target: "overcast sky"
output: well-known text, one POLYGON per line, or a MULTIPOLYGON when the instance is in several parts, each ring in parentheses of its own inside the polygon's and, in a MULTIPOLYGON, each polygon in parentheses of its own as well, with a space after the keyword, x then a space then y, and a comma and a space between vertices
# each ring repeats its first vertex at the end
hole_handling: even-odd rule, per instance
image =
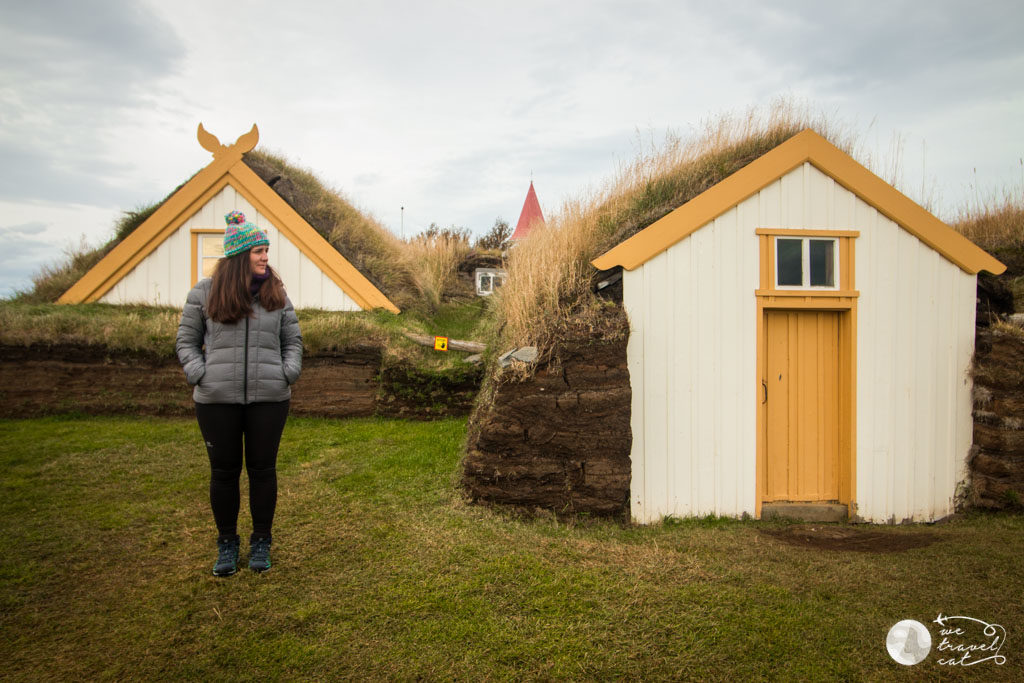
POLYGON ((900 188, 947 219, 975 195, 1024 190, 1024 7, 1019 1, 749 2, 628 1, 288 2, 93 0, 0 0, 0 292, 0 297, 29 286, 31 274, 83 239, 93 246, 109 238, 119 213, 160 199, 212 159, 194 138, 198 122, 228 145, 257 122, 261 145, 310 170, 394 231, 410 236, 434 222, 485 232, 499 216, 515 224, 532 175, 544 213, 556 212, 563 200, 597 186, 647 142, 671 131, 685 137, 722 112, 742 112, 782 96, 805 102, 858 130, 881 175, 891 166, 890 149, 902 147, 900 188))

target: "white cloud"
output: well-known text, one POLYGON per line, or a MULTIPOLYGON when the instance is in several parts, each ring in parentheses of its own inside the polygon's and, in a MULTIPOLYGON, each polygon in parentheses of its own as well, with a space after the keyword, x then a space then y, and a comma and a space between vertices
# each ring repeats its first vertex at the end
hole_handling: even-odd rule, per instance
MULTIPOLYGON (((907 186, 935 177, 940 209, 955 207, 971 182, 1000 185, 1017 181, 1021 156, 1024 47, 1018 37, 1024 6, 1007 2, 876 2, 842 5, 804 1, 710 5, 694 2, 539 1, 453 2, 230 2, 202 0, 78 3, 64 0, 56 13, 30 3, 6 3, 0 11, 0 201, 18 205, 17 222, 43 221, 37 207, 76 203, 109 229, 118 211, 160 199, 210 160, 194 139, 198 121, 227 143, 258 122, 262 144, 307 168, 398 232, 404 216, 406 235, 436 223, 487 231, 496 216, 515 221, 532 174, 545 214, 607 177, 636 150, 636 131, 688 131, 708 116, 748 108, 786 92, 827 108, 864 131, 876 157, 884 155, 895 129, 903 134, 907 186)), ((62 221, 45 233, 76 237, 79 231, 62 221)), ((99 224, 88 230, 98 240, 99 224)))
POLYGON ((4 239, 17 236, 33 235, 41 233, 47 229, 47 225, 39 221, 31 221, 29 222, 6 226, 0 226, 0 239, 4 239))
POLYGON ((0 169, 0 198, 7 199, 107 203, 128 201, 133 191, 125 186, 134 184, 131 161, 111 150, 110 140, 116 140, 119 126, 132 116, 133 109, 144 108, 146 93, 153 84, 172 71, 181 49, 172 31, 141 4, 125 0, 82 3, 71 0, 59 0, 42 6, 32 3, 4 3, 0 8, 0 116, 5 124, 0 129, 0 154, 5 162, 0 169))
POLYGON ((31 277, 39 272, 43 266, 62 262, 69 250, 100 245, 112 237, 114 223, 120 212, 116 207, 98 207, 70 204, 36 203, 20 203, 0 200, 0 273, 0 298, 12 295, 15 291, 30 288, 31 277))

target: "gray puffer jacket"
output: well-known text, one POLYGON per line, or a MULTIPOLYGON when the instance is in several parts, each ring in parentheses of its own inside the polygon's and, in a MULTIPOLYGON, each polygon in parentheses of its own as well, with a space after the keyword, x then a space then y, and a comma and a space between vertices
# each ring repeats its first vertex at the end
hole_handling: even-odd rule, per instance
POLYGON ((220 403, 243 404, 258 402, 279 402, 291 398, 290 386, 298 379, 301 369, 303 347, 297 317, 290 301, 286 299, 284 308, 269 312, 255 301, 251 317, 229 324, 212 321, 205 311, 212 281, 208 278, 199 282, 188 294, 177 336, 175 348, 189 385, 194 385, 193 398, 196 403, 220 403))

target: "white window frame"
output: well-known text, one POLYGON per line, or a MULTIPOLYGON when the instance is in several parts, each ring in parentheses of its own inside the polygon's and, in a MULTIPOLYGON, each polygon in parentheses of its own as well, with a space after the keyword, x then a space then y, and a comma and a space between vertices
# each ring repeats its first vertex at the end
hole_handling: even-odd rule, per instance
POLYGON ((807 290, 838 291, 840 282, 839 239, 835 237, 819 236, 804 236, 776 235, 774 239, 774 266, 775 288, 779 290, 807 290), (809 240, 824 241, 831 241, 833 245, 833 286, 810 285, 810 277, 809 240), (779 240, 792 240, 801 242, 801 261, 802 285, 779 285, 778 244, 779 240))
POLYGON ((204 244, 208 240, 215 244, 223 245, 223 232, 217 233, 204 233, 198 235, 196 260, 199 279, 211 276, 204 274, 204 263, 211 260, 215 265, 223 256, 223 252, 222 248, 219 255, 206 255, 204 251, 204 244))
POLYGON ((488 268, 477 268, 474 273, 474 283, 476 292, 478 296, 489 296, 493 294, 496 288, 495 283, 496 280, 500 281, 502 287, 507 279, 507 273, 504 269, 488 268), (484 276, 490 277, 490 288, 486 290, 482 289, 481 285, 481 281, 484 276))
POLYGON ((217 228, 200 228, 190 228, 190 235, 187 258, 191 262, 190 269, 192 277, 193 285, 204 278, 203 271, 204 260, 216 262, 220 257, 212 254, 204 256, 204 243, 208 238, 214 243, 220 242, 222 247, 225 230, 217 228))

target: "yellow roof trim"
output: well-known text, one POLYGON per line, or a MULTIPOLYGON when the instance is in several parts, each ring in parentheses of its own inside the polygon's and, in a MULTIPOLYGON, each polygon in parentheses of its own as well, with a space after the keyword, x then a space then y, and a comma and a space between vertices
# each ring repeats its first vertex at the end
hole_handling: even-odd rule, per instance
POLYGON ((997 275, 1006 270, 1003 264, 904 195, 812 130, 806 129, 592 261, 596 269, 605 270, 618 266, 632 270, 686 237, 729 209, 805 162, 809 162, 962 269, 972 275, 984 270, 997 275))
POLYGON ((59 298, 57 303, 81 303, 98 301, 139 263, 180 227, 190 217, 229 183, 264 215, 336 284, 363 309, 383 308, 397 314, 399 310, 389 299, 350 263, 242 161, 242 155, 253 148, 259 139, 256 126, 230 146, 221 145, 215 136, 205 131, 200 122, 197 134, 201 145, 214 154, 214 160, 170 197, 145 221, 113 249, 59 298))
POLYGON ((219 180, 223 180, 229 163, 224 159, 212 163, 195 176, 166 201, 145 221, 126 237, 58 299, 58 303, 81 303, 97 301, 140 262, 154 250, 191 215, 190 210, 203 195, 215 188, 217 192, 224 186, 216 187, 219 180))
POLYGON ((383 308, 395 314, 400 312, 398 308, 285 201, 244 163, 238 163, 227 172, 235 182, 231 183, 259 212, 265 216, 319 268, 364 310, 383 308))

